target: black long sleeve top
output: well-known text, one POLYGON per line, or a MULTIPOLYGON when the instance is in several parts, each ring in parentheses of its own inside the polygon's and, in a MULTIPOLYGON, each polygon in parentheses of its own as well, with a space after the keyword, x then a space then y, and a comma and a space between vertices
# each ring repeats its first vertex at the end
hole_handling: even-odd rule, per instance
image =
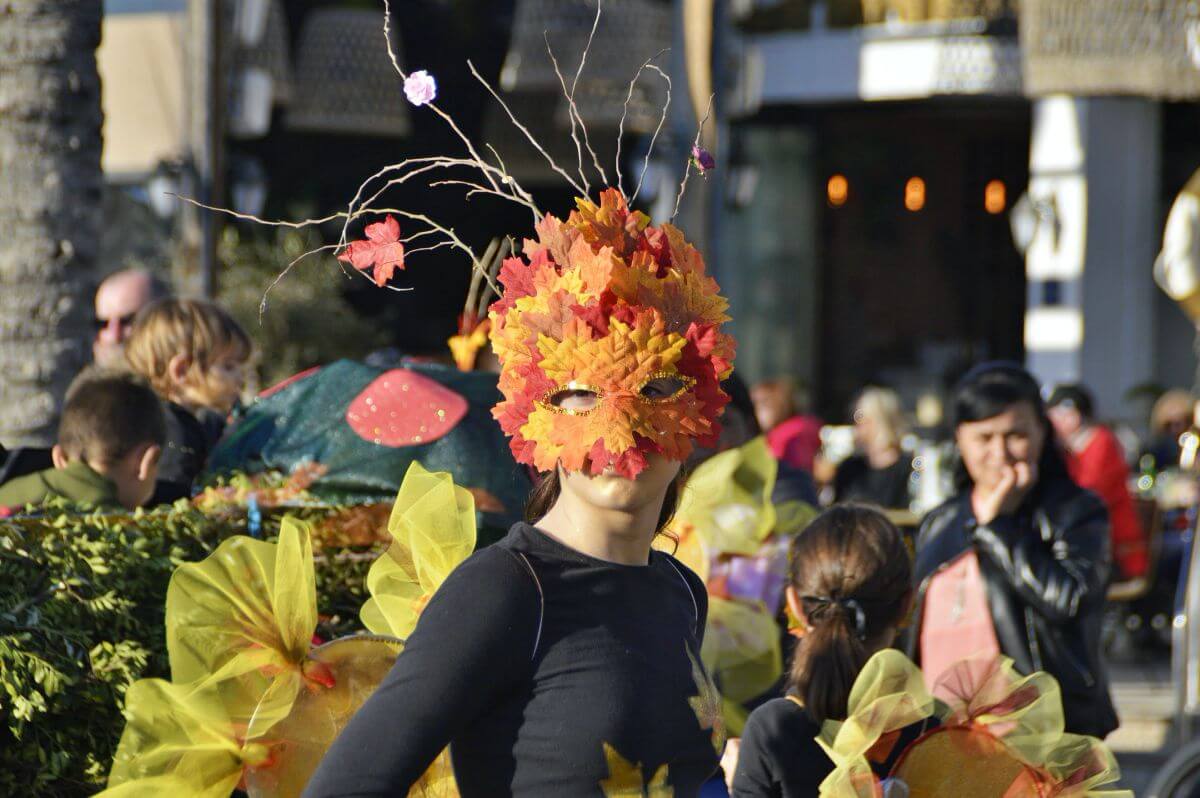
POLYGON ((707 608, 706 594, 700 579, 669 555, 654 551, 647 566, 621 565, 583 555, 527 524, 517 524, 502 541, 475 553, 452 573, 429 603, 391 672, 332 746, 304 793, 307 798, 403 796, 448 743, 461 796, 586 796, 659 794, 648 788, 672 788, 675 796, 694 796, 717 766, 720 705, 698 661, 707 608))
MULTIPOLYGON (((732 788, 732 798, 817 798, 820 784, 834 770, 834 763, 816 741, 821 729, 804 708, 790 698, 778 698, 761 705, 752 712, 744 728, 732 788)), ((871 761, 872 768, 880 778, 886 776, 902 751, 936 723, 931 720, 904 728, 887 752, 880 752, 884 758, 882 762, 871 761)))

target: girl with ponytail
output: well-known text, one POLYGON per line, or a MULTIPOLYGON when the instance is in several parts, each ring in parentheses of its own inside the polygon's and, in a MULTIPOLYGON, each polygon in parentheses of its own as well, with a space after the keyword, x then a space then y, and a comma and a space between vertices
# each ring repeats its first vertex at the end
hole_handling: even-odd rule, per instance
MULTIPOLYGON (((753 712, 745 725, 732 786, 733 798, 816 798, 820 784, 835 766, 815 741, 825 720, 844 720, 852 684, 871 655, 892 645, 898 628, 911 607, 911 561, 900 532, 880 511, 865 506, 851 504, 834 506, 819 516, 791 544, 787 603, 800 627, 792 632, 800 637, 784 697, 767 702, 753 712)), ((877 752, 881 774, 887 773, 891 751, 899 751, 923 730, 907 729, 892 749, 877 752)))

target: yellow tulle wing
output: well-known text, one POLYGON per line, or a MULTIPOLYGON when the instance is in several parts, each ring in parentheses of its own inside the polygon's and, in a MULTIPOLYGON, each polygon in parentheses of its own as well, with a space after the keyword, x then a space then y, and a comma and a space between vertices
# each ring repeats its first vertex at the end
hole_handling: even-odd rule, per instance
POLYGON ((763 437, 759 437, 742 446, 713 456, 699 466, 685 485, 676 517, 678 523, 692 525, 709 552, 755 555, 761 542, 775 530, 776 510, 770 499, 774 486, 778 467, 763 437))
POLYGON ((707 626, 701 650, 701 659, 726 702, 725 723, 731 735, 740 736, 747 714, 738 705, 761 695, 775 685, 782 674, 782 657, 780 647, 779 629, 773 617, 760 605, 710 596, 707 626))
POLYGON ((1065 733, 1060 687, 1053 677, 1041 671, 1024 677, 1016 671, 1012 660, 1001 658, 971 658, 955 664, 939 677, 933 688, 933 695, 948 707, 942 717, 943 725, 967 725, 982 726, 1003 742, 1016 757, 1027 764, 1038 765, 1045 762, 1065 733))
POLYGON ((180 684, 201 681, 214 683, 253 672, 266 673, 292 667, 302 661, 308 651, 317 620, 315 584, 309 529, 304 523, 286 517, 277 544, 239 536, 224 541, 206 560, 177 568, 168 588, 166 611, 167 642, 173 681, 180 684))
POLYGON ((819 798, 880 798, 881 792, 879 782, 865 758, 842 765, 837 768, 819 784, 819 798))
POLYGON ((1066 734, 1049 756, 1046 767, 1061 784, 1054 798, 1134 798, 1134 791, 1110 788, 1120 780, 1120 769, 1112 752, 1097 738, 1066 734))
POLYGON ((798 500, 790 500, 775 505, 776 518, 775 533, 780 536, 792 536, 804 530, 818 514, 818 510, 812 505, 798 500))
POLYGON ((199 798, 227 798, 240 781, 245 767, 261 763, 268 758, 268 748, 256 742, 242 743, 235 725, 225 712, 220 700, 212 690, 152 679, 136 681, 127 691, 125 712, 127 720, 110 773, 106 797, 152 795, 154 790, 174 784, 175 792, 159 792, 158 795, 184 795, 199 798))
POLYGON ((404 639, 410 634, 425 604, 453 569, 473 552, 476 542, 475 507, 470 492, 455 485, 450 475, 443 472, 428 472, 415 460, 410 466, 399 491, 388 526, 392 541, 387 550, 370 568, 367 583, 371 597, 361 608, 360 617, 367 629, 374 633, 404 639))
MULTIPOLYGON (((861 773, 863 767, 870 771, 865 758, 868 751, 885 735, 930 717, 934 714, 935 703, 925 686, 922 672, 903 654, 893 649, 885 649, 872 656, 855 681, 847 705, 846 721, 826 721, 818 741, 836 765, 846 767, 849 774, 861 773)), ((850 795, 846 793, 822 791, 822 795, 850 795)))
POLYGON ((268 737, 271 748, 270 767, 251 769, 246 773, 245 788, 250 798, 281 798, 285 796, 299 796, 326 752, 353 715, 374 691, 392 666, 403 645, 396 639, 364 635, 338 639, 312 650, 303 666, 311 685, 298 693, 289 715, 270 729, 268 737))
POLYGON ((821 798, 869 798, 879 795, 879 785, 865 756, 883 736, 936 715, 941 724, 908 746, 890 777, 904 781, 912 796, 955 795, 1038 795, 1077 798, 1131 798, 1129 792, 1105 789, 1119 780, 1120 772, 1110 751, 1097 739, 1064 734, 1060 689, 1053 677, 1041 672, 1021 677, 1008 658, 975 658, 954 664, 928 691, 921 671, 897 651, 884 650, 870 659, 855 683, 848 704, 847 721, 825 723, 819 741, 837 766, 820 787, 821 798))

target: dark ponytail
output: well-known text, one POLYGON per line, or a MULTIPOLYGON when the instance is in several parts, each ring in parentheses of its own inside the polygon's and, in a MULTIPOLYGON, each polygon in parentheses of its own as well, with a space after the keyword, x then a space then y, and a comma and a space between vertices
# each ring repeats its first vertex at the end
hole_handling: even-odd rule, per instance
POLYGON ((850 504, 834 506, 820 515, 790 545, 790 584, 799 596, 809 627, 797 648, 787 686, 800 697, 811 719, 820 724, 829 719, 845 719, 850 690, 883 632, 898 624, 906 609, 904 600, 911 587, 911 561, 900 532, 880 511, 866 506, 850 504))

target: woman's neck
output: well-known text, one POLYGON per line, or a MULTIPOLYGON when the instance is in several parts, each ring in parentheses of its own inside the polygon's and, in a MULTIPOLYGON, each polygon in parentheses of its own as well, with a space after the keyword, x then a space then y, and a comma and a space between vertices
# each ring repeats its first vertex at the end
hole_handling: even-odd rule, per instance
POLYGON ((866 455, 869 465, 874 469, 883 469, 888 468, 893 465, 899 460, 900 452, 897 448, 890 446, 883 447, 868 447, 866 451, 866 455))
POLYGON ((1082 452, 1090 443, 1095 431, 1094 425, 1090 424, 1083 424, 1073 433, 1068 438, 1066 442, 1068 448, 1074 453, 1082 452))
POLYGON ((610 510, 586 504, 577 497, 563 491, 544 517, 536 523, 539 529, 570 548, 592 557, 623 565, 648 565, 651 543, 657 532, 657 525, 662 502, 652 502, 633 510, 610 510))

